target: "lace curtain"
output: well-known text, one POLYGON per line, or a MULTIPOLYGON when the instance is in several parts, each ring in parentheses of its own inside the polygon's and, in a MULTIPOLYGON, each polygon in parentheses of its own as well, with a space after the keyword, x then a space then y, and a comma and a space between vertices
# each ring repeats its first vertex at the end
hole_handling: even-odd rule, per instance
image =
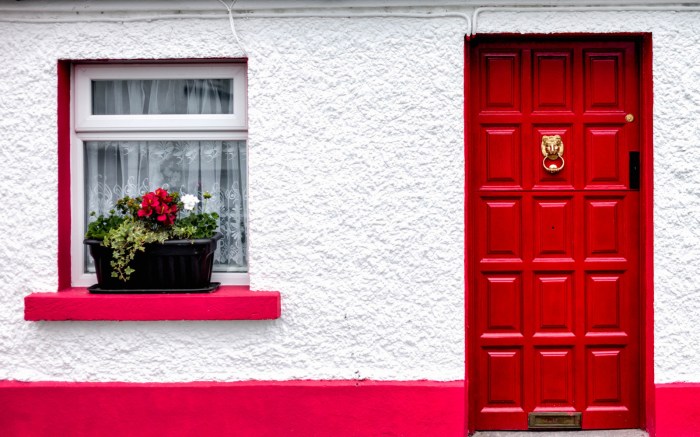
POLYGON ((133 115, 156 114, 231 114, 233 110, 233 79, 162 79, 160 80, 96 80, 92 82, 92 114, 97 115, 133 115))
MULTIPOLYGON (((160 187, 183 194, 194 194, 201 198, 202 192, 210 192, 213 197, 206 202, 205 211, 217 211, 220 216, 220 230, 224 235, 215 254, 215 271, 240 272, 247 271, 246 237, 247 202, 246 141, 222 141, 182 140, 178 141, 86 141, 84 152, 85 166, 86 212, 95 211, 98 215, 108 213, 116 200, 126 195, 137 196, 160 187)), ((140 109, 146 108, 146 113, 161 113, 165 109, 159 104, 151 108, 145 102, 161 102, 170 100, 166 93, 184 92, 190 101, 188 108, 208 108, 226 106, 219 100, 229 98, 230 94, 215 92, 202 92, 202 87, 189 88, 199 90, 188 95, 188 87, 158 86, 155 80, 152 88, 164 91, 166 95, 154 94, 139 81, 113 81, 124 83, 113 87, 113 99, 124 99, 124 87, 129 89, 127 106, 133 106, 133 111, 125 112, 140 114, 140 109)), ((101 99, 107 100, 105 107, 110 105, 110 94, 102 93, 101 99)))

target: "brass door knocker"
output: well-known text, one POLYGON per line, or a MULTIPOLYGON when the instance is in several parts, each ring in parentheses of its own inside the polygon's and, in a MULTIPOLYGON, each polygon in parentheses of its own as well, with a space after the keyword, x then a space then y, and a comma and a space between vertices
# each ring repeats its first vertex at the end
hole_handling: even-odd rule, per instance
POLYGON ((546 135, 542 137, 541 150, 544 157, 542 163, 545 170, 552 174, 559 172, 564 168, 565 162, 563 158, 564 148, 560 135, 546 136, 546 135), (546 160, 555 161, 559 159, 561 160, 561 165, 559 166, 555 163, 551 163, 547 165, 546 160))

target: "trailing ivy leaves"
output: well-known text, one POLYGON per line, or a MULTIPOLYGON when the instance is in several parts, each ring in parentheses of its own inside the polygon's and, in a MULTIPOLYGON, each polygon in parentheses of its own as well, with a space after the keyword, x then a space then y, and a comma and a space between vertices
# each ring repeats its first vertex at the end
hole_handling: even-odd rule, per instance
POLYGON ((153 243, 162 243, 168 239, 169 233, 163 230, 159 231, 154 231, 148 228, 143 222, 135 220, 132 218, 126 218, 119 226, 109 231, 103 241, 103 245, 113 249, 113 259, 110 263, 113 269, 111 276, 126 282, 135 270, 129 265, 138 251, 145 251, 146 244, 153 243))
MULTIPOLYGON (((161 187, 136 198, 126 196, 118 200, 108 216, 100 215, 88 225, 86 239, 101 239, 103 245, 113 249, 112 276, 126 282, 134 271, 130 264, 139 251, 145 251, 147 244, 162 243, 169 239, 202 239, 211 238, 216 231, 219 215, 214 212, 209 213, 192 211, 199 200, 190 195, 183 196, 188 203, 184 205, 178 192, 169 193, 161 187), (183 207, 190 213, 181 218, 183 207)), ((211 198, 211 194, 205 192, 202 197, 206 200, 211 198)), ((95 217, 96 213, 92 212, 90 216, 95 217)))

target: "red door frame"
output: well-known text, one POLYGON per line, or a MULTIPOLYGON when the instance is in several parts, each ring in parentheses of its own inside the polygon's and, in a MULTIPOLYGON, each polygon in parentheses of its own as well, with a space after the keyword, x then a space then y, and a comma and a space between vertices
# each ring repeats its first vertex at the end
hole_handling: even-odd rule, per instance
MULTIPOLYGON (((640 63, 640 157, 641 165, 640 208, 640 274, 641 299, 640 356, 642 362, 640 368, 640 382, 642 389, 640 395, 640 408, 643 412, 640 425, 653 437, 656 430, 653 362, 654 354, 653 299, 654 295, 653 266, 653 90, 652 37, 651 33, 620 33, 616 34, 487 34, 488 39, 539 38, 550 38, 578 40, 622 39, 633 40, 637 43, 640 63)), ((469 173, 471 166, 469 149, 471 132, 469 124, 470 98, 470 49, 473 42, 479 40, 479 35, 465 38, 464 101, 464 153, 465 167, 464 192, 465 254, 464 258, 465 284, 465 337, 466 341, 465 354, 465 421, 466 431, 470 434, 476 430, 471 419, 475 414, 475 386, 469 383, 476 378, 471 359, 475 356, 473 336, 474 305, 472 301, 475 293, 470 292, 474 257, 471 218, 473 203, 469 173)))

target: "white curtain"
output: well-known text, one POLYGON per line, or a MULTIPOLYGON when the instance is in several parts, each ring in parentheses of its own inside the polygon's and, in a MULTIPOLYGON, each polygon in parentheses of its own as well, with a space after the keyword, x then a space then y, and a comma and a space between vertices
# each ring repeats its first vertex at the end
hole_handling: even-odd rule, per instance
POLYGON ((97 80, 92 82, 92 106, 94 115, 133 115, 156 114, 233 114, 233 79, 163 79, 161 80, 97 80))
MULTIPOLYGON (((107 214, 117 200, 125 195, 137 196, 160 187, 183 194, 194 194, 201 198, 203 192, 210 192, 213 197, 206 202, 206 210, 218 212, 220 216, 220 230, 224 235, 215 254, 215 271, 247 272, 246 236, 247 200, 246 146, 244 141, 211 141, 183 140, 176 141, 85 141, 85 186, 86 190, 85 207, 88 212, 95 211, 98 215, 107 214)), ((105 106, 109 106, 119 99, 121 104, 112 106, 126 114, 141 114, 145 104, 147 87, 142 86, 144 81, 116 81, 124 84, 111 87, 114 94, 103 93, 101 98, 106 101, 105 106), (126 88, 128 99, 124 99, 126 88)), ((209 110, 213 108, 222 108, 227 104, 222 101, 231 97, 225 93, 211 92, 205 87, 193 86, 188 97, 188 110, 209 110)), ((149 104, 146 113, 165 113, 164 103, 172 100, 169 94, 183 91, 175 82, 186 82, 167 80, 165 86, 159 86, 158 81, 151 81, 149 104), (159 91, 153 95, 154 88, 159 91)))

